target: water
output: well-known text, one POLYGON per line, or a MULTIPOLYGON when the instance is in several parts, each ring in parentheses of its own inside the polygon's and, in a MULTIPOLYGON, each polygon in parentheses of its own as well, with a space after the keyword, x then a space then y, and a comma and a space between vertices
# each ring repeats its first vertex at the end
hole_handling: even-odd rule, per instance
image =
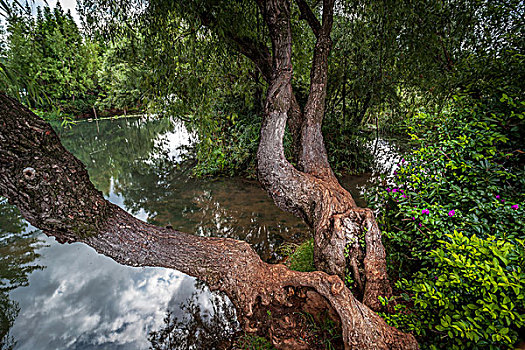
MULTIPOLYGON (((3 338, 3 348, 15 343, 15 349, 54 349, 59 348, 82 349, 143 349, 158 343, 164 328, 178 319, 178 342, 183 349, 183 334, 190 335, 187 342, 199 342, 191 337, 191 330, 192 314, 202 314, 207 322, 214 325, 211 340, 220 341, 219 331, 226 337, 238 327, 228 299, 211 292, 193 278, 171 269, 153 268, 134 268, 120 265, 83 244, 60 245, 26 223, 12 206, 0 200, 0 310, 4 316, 0 321, 0 338, 10 329, 10 338, 3 338), (158 336, 147 337, 152 332, 158 336)), ((179 164, 186 147, 192 143, 192 136, 175 120, 139 118, 80 123, 70 129, 57 129, 63 144, 87 166, 92 181, 107 199, 145 221, 205 236, 222 236, 245 240, 267 261, 276 261, 279 257, 275 249, 284 242, 300 242, 311 235, 303 222, 278 209, 256 182, 235 178, 211 180, 197 180, 189 178, 187 169, 179 164)), ((361 193, 376 173, 342 179, 362 206, 361 193)), ((395 162, 390 154, 379 163, 395 162)), ((201 343, 200 347, 212 348, 214 344, 201 343)))

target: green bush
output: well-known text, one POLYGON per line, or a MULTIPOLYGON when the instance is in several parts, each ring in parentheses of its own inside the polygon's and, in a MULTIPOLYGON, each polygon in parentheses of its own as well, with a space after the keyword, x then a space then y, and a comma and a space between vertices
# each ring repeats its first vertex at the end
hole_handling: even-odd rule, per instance
POLYGON ((310 239, 300 244, 302 245, 297 246, 289 256, 287 264, 291 270, 299 271, 304 272, 310 272, 316 270, 314 262, 314 239, 310 239))
POLYGON ((495 237, 479 238, 475 235, 469 238, 456 231, 452 234, 445 234, 446 241, 438 241, 442 245, 429 253, 429 257, 435 259, 435 264, 432 268, 419 271, 412 280, 403 279, 399 281, 397 286, 410 293, 414 306, 417 310, 418 326, 428 334, 432 332, 437 336, 447 336, 450 340, 451 345, 447 344, 447 348, 480 348, 510 346, 518 340, 517 330, 525 325, 525 281, 523 240, 517 240, 518 246, 495 237))
POLYGON ((525 304, 522 291, 525 286, 525 264, 523 246, 525 233, 523 160, 520 152, 515 151, 516 140, 523 129, 524 105, 504 96, 499 106, 469 105, 460 99, 445 113, 439 115, 419 113, 410 121, 412 138, 421 145, 402 160, 390 184, 376 186, 369 194, 371 204, 379 210, 379 219, 388 252, 390 270, 400 294, 394 315, 384 315, 389 323, 419 335, 421 343, 433 348, 508 348, 517 341, 519 328, 523 328, 525 320, 525 304))

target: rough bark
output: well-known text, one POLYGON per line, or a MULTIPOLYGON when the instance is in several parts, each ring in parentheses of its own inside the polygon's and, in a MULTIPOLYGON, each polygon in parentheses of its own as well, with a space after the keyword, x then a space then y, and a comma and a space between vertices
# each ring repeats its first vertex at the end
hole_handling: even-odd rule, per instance
MULTIPOLYGON (((289 111, 293 110, 294 98, 291 85, 292 70, 291 51, 292 42, 288 1, 260 1, 258 3, 269 30, 272 41, 273 61, 273 75, 270 79, 258 152, 258 175, 261 183, 279 207, 302 218, 314 229, 315 261, 318 269, 344 278, 348 266, 356 283, 356 292, 371 309, 380 310, 379 296, 391 296, 391 289, 386 270, 385 251, 381 241, 381 233, 371 211, 357 207, 352 197, 338 182, 329 164, 321 130, 324 115, 329 54, 331 45, 330 34, 332 23, 334 0, 323 1, 323 23, 317 23, 311 12, 306 16, 315 32, 317 39, 311 71, 311 85, 308 100, 305 107, 300 139, 299 170, 293 167, 284 157, 283 137, 289 111), (364 239, 365 247, 360 244, 364 239)), ((298 1, 303 12, 308 13, 305 1, 298 1)))
POLYGON ((414 338, 389 326, 378 316, 354 297, 337 276, 330 276, 323 272, 303 273, 292 271, 283 266, 264 263, 247 243, 231 239, 200 237, 145 223, 105 200, 90 182, 84 165, 64 149, 52 128, 16 101, 0 93, 0 195, 7 197, 10 203, 16 205, 29 222, 61 242, 83 242, 120 263, 132 266, 157 266, 176 269, 205 281, 212 290, 220 290, 227 294, 235 306, 241 323, 246 331, 265 333, 279 349, 298 349, 307 347, 294 332, 298 319, 296 310, 301 310, 313 313, 328 309, 331 316, 340 325, 346 349, 418 349, 414 338), (264 317, 268 310, 272 313, 271 321, 264 317))

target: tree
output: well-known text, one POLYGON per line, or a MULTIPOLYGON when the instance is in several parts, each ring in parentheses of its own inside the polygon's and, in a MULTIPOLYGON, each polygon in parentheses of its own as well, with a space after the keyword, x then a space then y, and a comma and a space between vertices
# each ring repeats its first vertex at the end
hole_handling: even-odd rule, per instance
POLYGON ((90 182, 84 165, 63 148, 51 127, 15 100, 0 93, 2 129, 0 136, 0 193, 21 210, 22 215, 32 224, 62 242, 83 242, 120 263, 135 266, 159 266, 173 268, 203 280, 211 289, 225 291, 236 307, 244 329, 252 332, 271 333, 274 344, 281 348, 297 348, 306 344, 300 344, 300 338, 293 333, 298 309, 315 314, 320 310, 329 309, 331 317, 342 326, 343 338, 347 348, 366 349, 389 349, 418 348, 414 338, 389 326, 377 315, 355 298, 338 276, 330 276, 323 272, 302 273, 289 270, 283 266, 265 264, 247 243, 230 239, 199 237, 147 224, 133 217, 118 207, 106 201, 90 182), (273 324, 265 322, 266 311, 271 311, 273 324))
MULTIPOLYGON (((127 11, 120 14, 122 22, 138 22, 132 17, 139 17, 148 31, 166 33, 165 41, 175 46, 188 35, 197 33, 202 37, 210 37, 212 42, 226 42, 251 60, 268 85, 266 102, 257 159, 259 180, 279 207, 305 220, 314 230, 316 265, 318 269, 344 277, 348 265, 357 287, 357 292, 368 306, 380 310, 379 296, 389 296, 391 292, 386 270, 385 255, 378 227, 370 210, 358 208, 349 193, 340 186, 329 164, 321 130, 323 121, 328 80, 328 60, 332 43, 330 37, 334 14, 334 1, 324 2, 322 8, 311 8, 306 1, 297 1, 295 7, 288 1, 277 3, 256 2, 256 6, 250 1, 235 2, 223 1, 214 2, 200 0, 191 2, 176 2, 152 1, 144 11, 127 11), (292 82, 293 71, 292 62, 293 53, 292 22, 296 14, 305 19, 308 26, 301 30, 311 30, 314 38, 313 57, 310 72, 309 92, 303 109, 293 91, 292 82), (282 139, 287 124, 294 141, 296 168, 285 158, 282 139), (171 28, 184 28, 183 32, 172 38, 171 28), (259 22, 266 24, 264 30, 252 28, 259 22), (320 21, 315 12, 323 12, 320 21), (283 105, 274 112, 276 104, 283 105), (366 247, 359 242, 366 241, 366 247)), ((119 12, 112 1, 85 1, 82 6, 86 12, 98 14, 97 8, 101 3, 103 9, 119 12)), ((301 27, 302 23, 295 21, 295 26, 301 27)), ((163 56, 163 60, 169 61, 170 57, 163 56)))
POLYGON ((259 146, 257 155, 259 180, 278 206, 304 219, 314 230, 316 266, 325 272, 301 273, 291 271, 280 265, 266 265, 246 243, 228 239, 198 237, 146 224, 106 201, 90 182, 83 165, 63 148, 51 128, 13 100, 1 94, 2 132, 0 136, 0 192, 19 208, 28 221, 63 242, 81 241, 124 264, 172 267, 202 279, 212 288, 225 291, 238 309, 245 330, 270 332, 274 343, 283 349, 304 346, 294 334, 294 316, 289 316, 292 309, 315 310, 329 308, 333 319, 340 323, 346 347, 360 349, 417 348, 415 339, 390 327, 369 308, 380 310, 379 296, 390 296, 391 290, 386 271, 385 255, 380 232, 371 210, 357 207, 352 197, 338 182, 328 162, 321 129, 324 113, 334 7, 334 0, 323 0, 321 21, 304 0, 297 0, 297 5, 316 38, 310 75, 309 94, 303 109, 298 103, 292 88, 292 53, 291 6, 288 0, 256 0, 258 12, 266 25, 272 48, 272 54, 267 46, 248 37, 241 37, 215 18, 216 11, 231 7, 227 2, 196 8, 196 13, 203 25, 222 29, 239 50, 254 62, 268 84, 259 146), (297 167, 293 166, 284 156, 283 137, 287 122, 297 147, 297 167), (358 286, 356 293, 364 302, 359 302, 341 280, 347 265, 347 260, 358 286), (263 315, 268 308, 279 322, 279 329, 265 325, 263 315))
POLYGON ((16 78, 0 82, 8 86, 7 90, 14 96, 18 96, 33 108, 40 108, 48 111, 54 108, 69 113, 79 113, 91 110, 97 93, 96 71, 98 56, 97 49, 93 43, 85 42, 70 12, 64 13, 59 3, 53 11, 49 7, 37 8, 37 13, 35 19, 31 14, 31 10, 21 10, 14 6, 12 15, 7 17, 7 43, 5 63, 4 69, 16 78))

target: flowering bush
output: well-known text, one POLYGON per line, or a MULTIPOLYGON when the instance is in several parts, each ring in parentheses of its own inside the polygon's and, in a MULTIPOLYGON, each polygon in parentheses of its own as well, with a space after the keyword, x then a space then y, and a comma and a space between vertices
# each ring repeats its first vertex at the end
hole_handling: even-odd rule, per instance
POLYGON ((525 217, 523 209, 525 176, 520 152, 510 152, 509 146, 518 131, 523 129, 524 105, 504 97, 507 107, 504 113, 488 112, 488 106, 457 107, 439 116, 421 113, 412 120, 411 136, 420 145, 399 164, 396 174, 388 188, 374 187, 369 195, 370 204, 379 210, 379 220, 388 252, 391 277, 397 280, 398 295, 396 313, 384 316, 391 324, 413 332, 420 336, 421 342, 431 348, 508 348, 518 340, 518 331, 525 326, 525 254, 523 249, 525 236, 525 217))

